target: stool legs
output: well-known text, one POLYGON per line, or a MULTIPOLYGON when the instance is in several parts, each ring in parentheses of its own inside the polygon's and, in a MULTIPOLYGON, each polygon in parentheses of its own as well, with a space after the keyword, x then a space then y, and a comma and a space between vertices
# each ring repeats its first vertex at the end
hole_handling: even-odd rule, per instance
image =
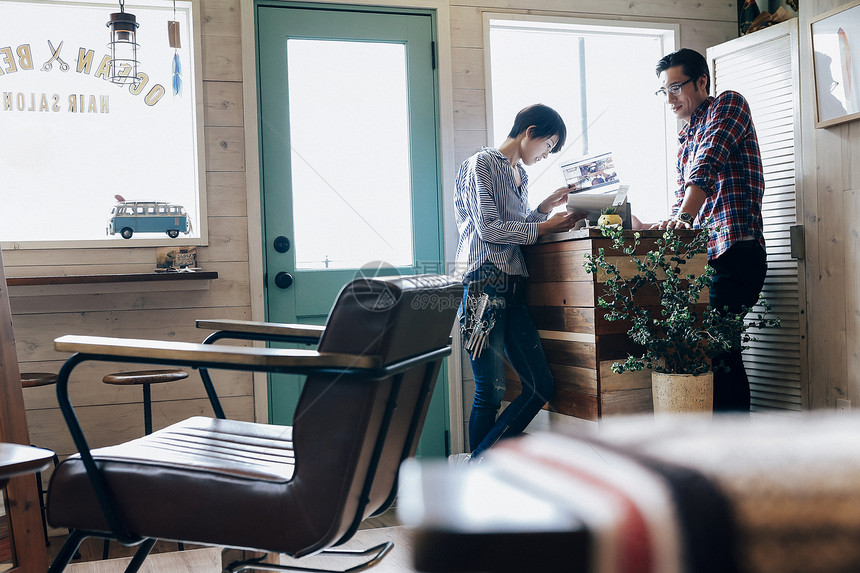
MULTIPOLYGON (((143 395, 144 427, 145 435, 150 435, 152 432, 152 419, 151 396, 151 383, 142 383, 143 395)), ((109 556, 110 544, 110 539, 104 539, 102 560, 106 560, 109 556)))
POLYGON ((143 390, 144 423, 145 435, 150 435, 152 432, 152 419, 151 396, 151 384, 147 383, 142 384, 143 390))
MULTIPOLYGON (((39 497, 40 509, 42 517, 43 532, 46 546, 50 546, 50 541, 48 536, 46 520, 45 494, 48 492, 44 489, 40 471, 35 473, 39 497)), ((55 453, 53 459, 53 465, 55 469, 59 462, 58 457, 55 453)))
MULTIPOLYGON (((120 385, 127 385, 136 384, 142 386, 143 396, 144 428, 145 435, 149 435, 153 432, 151 384, 178 381, 188 377, 188 373, 180 369, 165 369, 115 373, 104 376, 103 382, 107 384, 120 385)), ((104 539, 103 559, 107 559, 109 555, 110 539, 104 539)), ((179 549, 183 551, 184 547, 180 542, 179 549)), ((134 568, 126 571, 138 570, 134 568)))
MULTIPOLYGON (((144 425, 145 435, 150 435, 152 432, 152 418, 151 383, 142 383, 143 397, 144 425)), ((103 549, 103 560, 107 559, 109 555, 110 541, 109 539, 105 539, 103 549)), ((180 542, 178 545, 178 550, 184 550, 184 544, 180 542)))
MULTIPOLYGON (((58 376, 54 373, 36 372, 20 372, 20 377, 22 388, 31 388, 55 384, 58 376)), ((46 546, 50 545, 47 529, 46 518, 45 496, 47 492, 43 487, 43 483, 41 477, 41 472, 36 472, 36 477, 38 490, 44 537, 46 546)), ((54 453, 53 460, 54 469, 59 463, 58 456, 54 453)))

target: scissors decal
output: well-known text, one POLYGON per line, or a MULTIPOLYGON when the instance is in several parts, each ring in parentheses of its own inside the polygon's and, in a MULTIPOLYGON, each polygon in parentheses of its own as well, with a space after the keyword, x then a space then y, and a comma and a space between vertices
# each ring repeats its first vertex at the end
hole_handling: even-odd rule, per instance
POLYGON ((60 70, 64 72, 69 71, 69 65, 65 61, 60 58, 60 52, 63 46, 63 41, 61 41, 55 49, 51 41, 48 40, 49 47, 52 53, 52 57, 42 65, 41 71, 50 71, 52 68, 52 62, 56 60, 59 64, 60 70))

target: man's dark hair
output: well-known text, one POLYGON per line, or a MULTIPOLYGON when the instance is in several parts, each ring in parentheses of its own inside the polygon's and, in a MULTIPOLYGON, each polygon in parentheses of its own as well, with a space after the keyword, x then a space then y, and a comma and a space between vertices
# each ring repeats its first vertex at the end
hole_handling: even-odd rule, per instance
POLYGON ((688 49, 682 49, 665 56, 658 61, 656 68, 656 75, 658 76, 669 68, 681 66, 684 74, 695 81, 700 77, 704 75, 706 78, 706 84, 705 89, 706 95, 710 93, 710 74, 707 62, 703 56, 694 50, 688 49))
POLYGON ((542 104, 534 104, 519 111, 515 118, 513 126, 508 137, 515 138, 531 127, 531 131, 526 135, 533 139, 548 138, 554 135, 558 136, 558 141, 550 153, 556 153, 562 149, 566 138, 566 126, 560 115, 554 109, 542 104))

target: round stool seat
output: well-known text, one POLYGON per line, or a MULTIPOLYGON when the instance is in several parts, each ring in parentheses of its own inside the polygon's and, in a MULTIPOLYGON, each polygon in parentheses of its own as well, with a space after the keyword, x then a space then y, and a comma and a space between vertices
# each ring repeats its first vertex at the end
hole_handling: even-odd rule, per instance
POLYGON ((171 382, 188 378, 189 374, 185 370, 177 369, 164 369, 162 370, 152 370, 115 373, 104 376, 103 382, 108 384, 119 385, 152 384, 171 382))
POLYGON ((35 372, 23 372, 19 374, 23 388, 30 388, 44 386, 54 384, 57 382, 57 374, 53 373, 35 372))

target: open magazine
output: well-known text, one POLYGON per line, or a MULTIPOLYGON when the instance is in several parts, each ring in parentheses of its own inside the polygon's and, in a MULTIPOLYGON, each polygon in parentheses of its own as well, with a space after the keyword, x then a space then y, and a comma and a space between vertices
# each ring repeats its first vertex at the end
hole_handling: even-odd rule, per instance
POLYGON ((571 188, 573 193, 586 192, 613 193, 618 190, 620 183, 611 151, 601 154, 587 156, 561 165, 562 172, 566 182, 571 188))
POLYGON ((590 222, 595 222, 603 210, 609 207, 614 207, 624 220, 626 229, 630 227, 629 208, 627 201, 627 194, 628 186, 620 183, 611 151, 599 154, 587 156, 561 165, 562 172, 572 192, 568 196, 568 211, 580 210, 587 212, 586 219, 590 222))

